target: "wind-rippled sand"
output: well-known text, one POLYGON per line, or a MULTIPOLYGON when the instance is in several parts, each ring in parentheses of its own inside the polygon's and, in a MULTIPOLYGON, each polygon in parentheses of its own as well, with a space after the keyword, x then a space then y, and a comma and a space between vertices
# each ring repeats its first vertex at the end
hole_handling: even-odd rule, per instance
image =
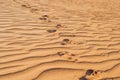
POLYGON ((120 0, 0 0, 0 80, 120 80, 120 0))

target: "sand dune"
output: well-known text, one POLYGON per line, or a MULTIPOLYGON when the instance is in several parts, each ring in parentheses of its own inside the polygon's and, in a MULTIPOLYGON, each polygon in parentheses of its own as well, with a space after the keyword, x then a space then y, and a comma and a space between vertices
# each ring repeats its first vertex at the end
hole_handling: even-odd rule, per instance
POLYGON ((118 0, 61 0, 0 0, 0 58, 0 80, 120 80, 120 1, 118 0))

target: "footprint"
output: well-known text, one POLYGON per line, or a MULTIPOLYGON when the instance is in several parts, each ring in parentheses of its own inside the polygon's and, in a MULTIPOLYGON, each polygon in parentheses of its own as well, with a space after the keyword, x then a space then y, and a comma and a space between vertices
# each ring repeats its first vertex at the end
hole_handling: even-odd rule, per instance
POLYGON ((65 45, 71 42, 70 41, 69 39, 63 39, 63 42, 62 40, 61 45, 65 45))
POLYGON ((77 59, 72 57, 68 57, 68 60, 76 62, 79 60, 77 59))
POLYGON ((80 78, 78 79, 80 80, 89 80, 84 76, 80 78))
POLYGON ((103 72, 100 71, 95 71, 91 74, 94 75, 98 75, 103 72))
POLYGON ((44 15, 38 19, 42 20, 48 20, 49 16, 47 15, 44 15))
POLYGON ((67 59, 71 61, 77 62, 78 60, 76 54, 68 54, 68 58, 67 59))
POLYGON ((60 56, 63 56, 65 54, 61 52, 56 53, 60 56))
POLYGON ((62 26, 61 24, 57 24, 56 27, 57 28, 63 27, 62 26))
POLYGON ((57 55, 65 59, 65 60, 77 62, 78 60, 77 58, 76 60, 76 55, 74 54, 70 54, 69 52, 65 51, 60 51, 62 52, 57 52, 57 55))
POLYGON ((38 19, 42 20, 46 20, 48 19, 44 17, 42 17, 38 19))
POLYGON ((69 60, 72 60, 72 57, 68 57, 69 60))
POLYGON ((86 75, 90 75, 93 74, 94 70, 93 69, 89 69, 86 71, 86 75))
POLYGON ((78 60, 79 59, 74 59, 74 62, 77 62, 78 60))
POLYGON ((23 4, 20 6, 27 8, 32 8, 28 5, 23 4))
POLYGON ((34 8, 32 8, 31 11, 33 13, 40 10, 37 10, 39 9, 34 8))
POLYGON ((100 76, 101 71, 96 71, 92 69, 88 69, 86 72, 86 78, 90 80, 98 80, 102 78, 101 74, 100 76))
POLYGON ((90 79, 89 78, 88 76, 92 75, 94 72, 94 70, 93 69, 88 69, 85 74, 85 75, 78 79, 81 80, 92 80, 90 79))
POLYGON ((60 56, 63 56, 69 52, 65 51, 60 51, 62 52, 58 52, 56 53, 60 56))
POLYGON ((41 17, 49 18, 49 16, 48 15, 44 15, 41 17))
POLYGON ((47 32, 52 33, 56 32, 58 30, 54 29, 51 29, 53 30, 47 30, 47 32))
POLYGON ((69 56, 76 56, 76 54, 72 54, 69 56))
POLYGON ((71 40, 67 39, 63 39, 64 42, 69 42, 71 40))

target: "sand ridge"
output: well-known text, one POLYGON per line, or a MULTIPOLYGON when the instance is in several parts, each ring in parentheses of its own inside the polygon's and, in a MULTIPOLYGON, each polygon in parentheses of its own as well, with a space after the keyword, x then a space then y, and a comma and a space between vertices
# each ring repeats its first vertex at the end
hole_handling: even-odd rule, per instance
POLYGON ((120 9, 119 0, 100 0, 102 1, 90 0, 51 0, 53 1, 45 0, 1 0, 0 11, 0 80, 120 80, 120 21, 120 9))

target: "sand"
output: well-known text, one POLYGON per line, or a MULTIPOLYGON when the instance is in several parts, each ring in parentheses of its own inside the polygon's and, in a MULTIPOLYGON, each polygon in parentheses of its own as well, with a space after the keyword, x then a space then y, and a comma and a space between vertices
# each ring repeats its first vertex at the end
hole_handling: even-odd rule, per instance
POLYGON ((120 80, 120 0, 0 0, 0 80, 120 80))

